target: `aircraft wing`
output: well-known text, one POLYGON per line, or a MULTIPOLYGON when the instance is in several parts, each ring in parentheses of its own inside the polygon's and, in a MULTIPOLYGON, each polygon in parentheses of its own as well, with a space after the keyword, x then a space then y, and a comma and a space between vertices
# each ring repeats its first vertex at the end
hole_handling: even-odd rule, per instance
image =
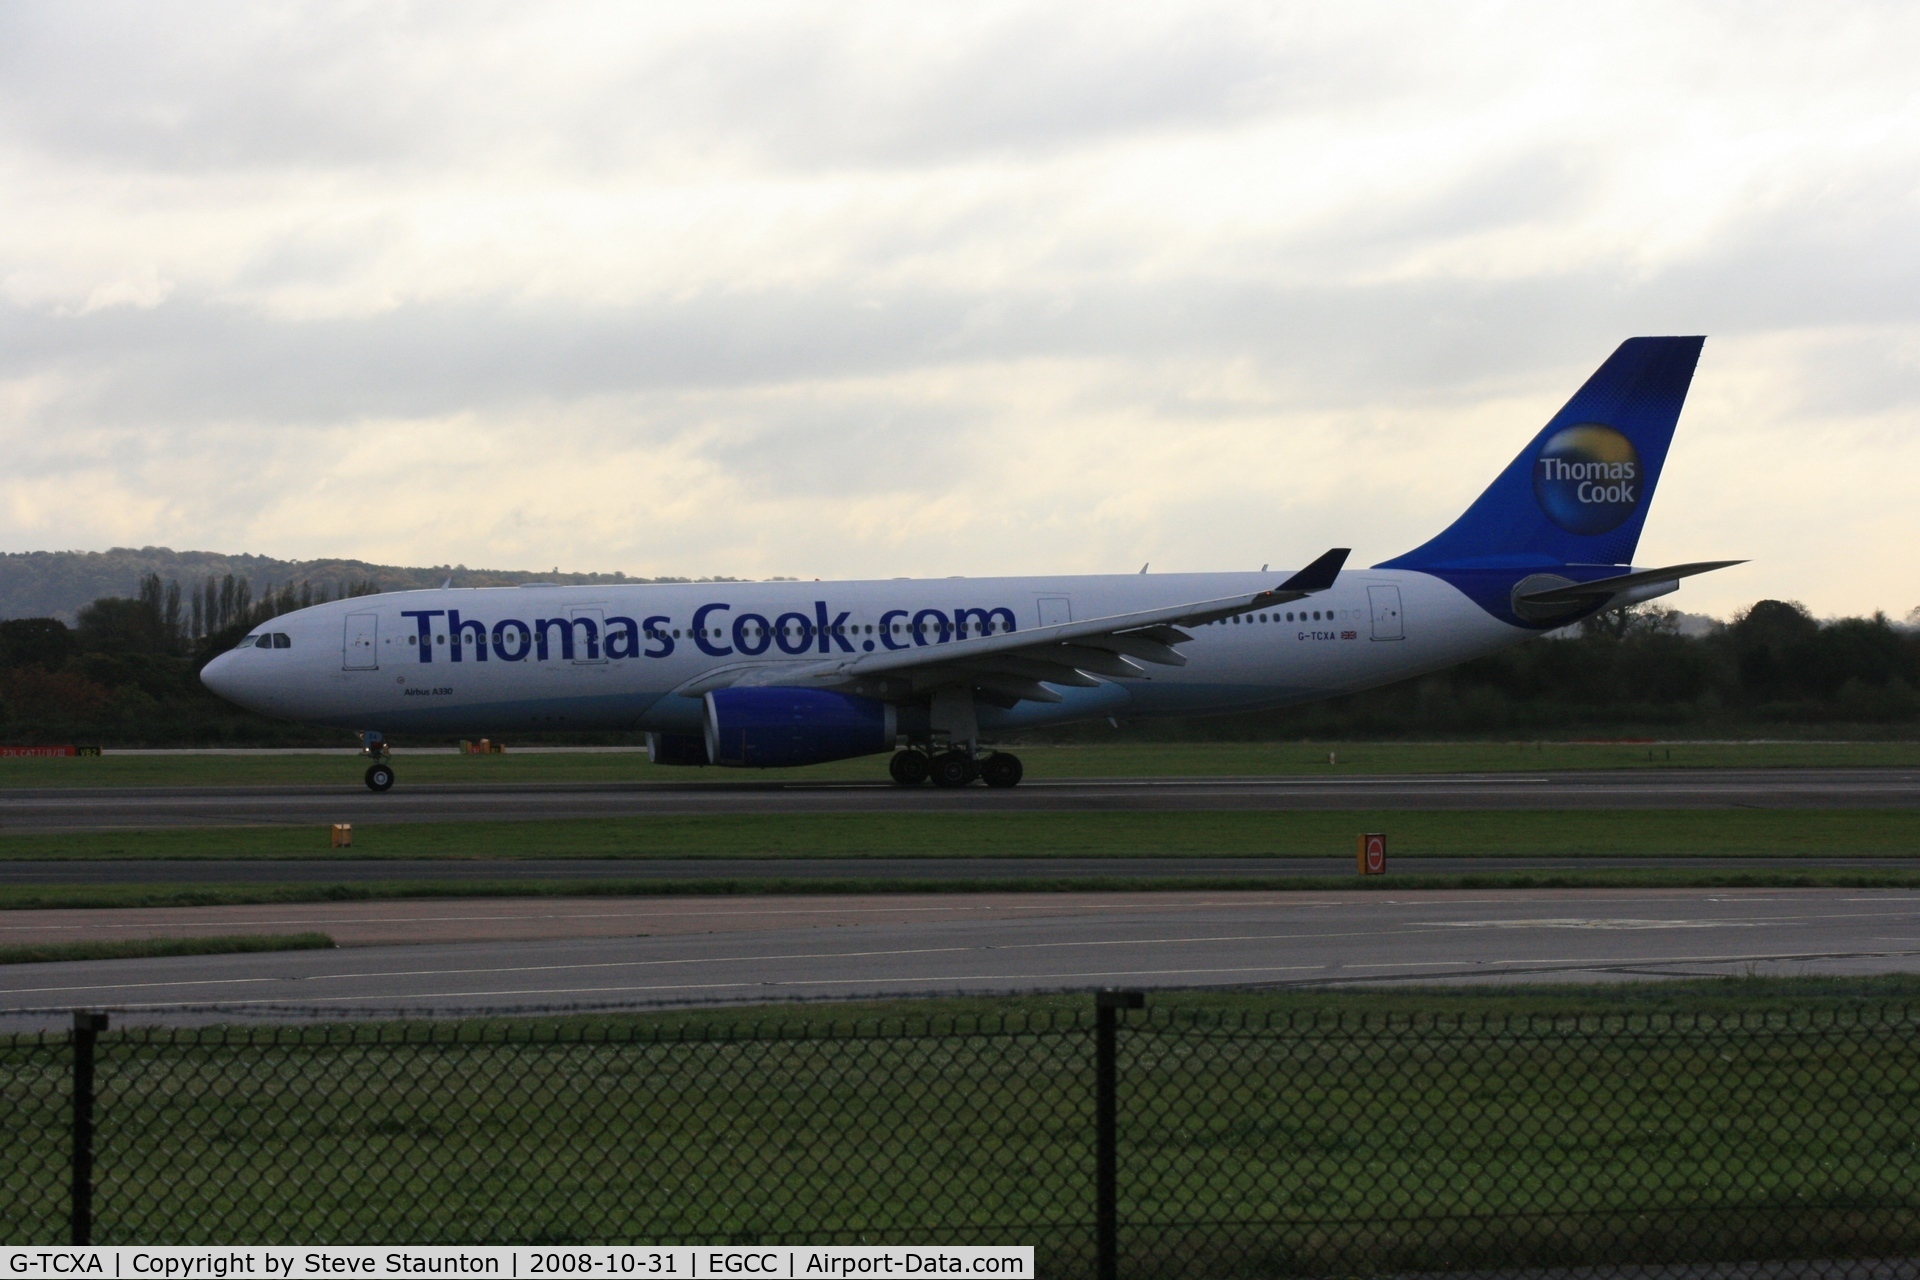
POLYGON ((1094 687, 1101 682, 1094 677, 1146 678, 1148 665, 1184 666, 1188 659, 1174 647, 1194 638, 1183 629, 1295 601, 1331 588, 1350 550, 1334 548, 1276 587, 1247 595, 1209 600, 1003 634, 958 638, 947 642, 848 657, 784 670, 774 679, 754 678, 754 683, 824 685, 876 697, 900 697, 956 685, 971 685, 984 700, 1009 707, 1022 699, 1045 702, 1065 700, 1051 685, 1094 687))

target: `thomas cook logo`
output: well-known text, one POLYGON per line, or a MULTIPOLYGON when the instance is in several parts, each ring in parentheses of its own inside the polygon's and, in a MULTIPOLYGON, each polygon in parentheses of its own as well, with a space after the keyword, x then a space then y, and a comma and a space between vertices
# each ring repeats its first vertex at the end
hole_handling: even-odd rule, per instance
POLYGON ((1644 472, 1633 443, 1613 428, 1598 424, 1580 424, 1559 431, 1548 440, 1534 466, 1534 489, 1540 509, 1560 528, 1579 535, 1597 535, 1617 527, 1635 511, 1642 495, 1644 472))

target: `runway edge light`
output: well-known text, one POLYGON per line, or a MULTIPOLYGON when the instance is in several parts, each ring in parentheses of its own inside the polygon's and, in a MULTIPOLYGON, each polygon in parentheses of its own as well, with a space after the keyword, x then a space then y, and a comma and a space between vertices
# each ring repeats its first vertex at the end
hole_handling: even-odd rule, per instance
POLYGON ((1356 851, 1357 872, 1361 875, 1380 875, 1386 872, 1386 833, 1362 833, 1357 836, 1356 851))

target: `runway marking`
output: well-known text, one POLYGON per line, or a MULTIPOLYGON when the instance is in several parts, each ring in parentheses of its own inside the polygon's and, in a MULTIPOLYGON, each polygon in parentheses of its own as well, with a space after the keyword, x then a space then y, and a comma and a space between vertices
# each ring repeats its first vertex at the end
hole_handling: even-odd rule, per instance
MULTIPOLYGON (((463 923, 505 920, 541 920, 623 918, 646 913, 708 913, 718 917, 883 913, 1057 912, 1063 909, 1115 912, 1174 909, 1273 907, 1372 909, 1383 907, 1462 906, 1564 899, 1559 894, 1524 890, 1501 896, 1464 898, 1445 890, 1420 891, 1424 896, 1356 899, 1346 896, 1310 896, 1256 889, 1230 898, 1210 898, 1192 901, 1095 901, 1054 898, 1037 902, 997 902, 987 906, 963 904, 905 905, 824 898, 813 900, 824 905, 768 907, 715 906, 706 901, 665 906, 655 898, 629 912, 503 912, 454 916, 433 914, 403 916, 250 918, 238 914, 214 918, 38 925, 14 924, 6 918, 13 912, 0 912, 0 932, 18 932, 157 927, 163 925, 202 927, 235 925, 266 926, 441 923, 463 923)), ((1637 893, 1652 901, 1666 901, 1688 891, 1600 890, 1589 891, 1597 895, 1624 894, 1614 901, 1634 901, 1637 893)), ((1790 901, 1794 899, 1715 896, 1710 902, 1790 901)), ((68 908, 72 911, 167 911, 175 908, 68 908)), ((1818 918, 1858 918, 1876 913, 1839 913, 1818 918)), ((1880 902, 1878 898, 1848 898, 1844 902, 1880 902)), ((1415 924, 1454 924, 1471 922, 1409 922, 1415 924)))
POLYGON ((1521 929, 1530 928, 1620 930, 1652 930, 1706 928, 1745 928, 1760 927, 1761 921, 1737 921, 1557 918, 1553 919, 1538 919, 1410 922, 1421 927, 1448 928, 1521 929))
POLYGON ((301 974, 247 978, 211 978, 0 989, 0 996, 110 990, 136 990, 154 987, 215 986, 229 983, 345 981, 424 976, 451 976, 531 972, 580 971, 618 967, 660 967, 696 964, 719 964, 780 961, 837 960, 992 951, 1045 950, 1110 946, 1183 945, 1231 941, 1260 941, 1372 936, 1362 932, 1338 934, 1275 934, 1163 939, 1101 939, 1038 943, 976 944, 952 947, 700 957, 651 958, 539 965, 301 974))
MULTIPOLYGON (((177 927, 358 925, 365 924, 464 923, 506 920, 541 920, 634 918, 645 912, 683 915, 701 913, 722 917, 846 914, 935 913, 963 914, 993 911, 1058 914, 1066 910, 1118 912, 1235 907, 1344 907, 1364 904, 1322 899, 1303 900, 1292 895, 1255 890, 1267 896, 1193 901, 1092 902, 1046 896, 1041 900, 1025 902, 998 902, 986 905, 951 904, 904 906, 887 903, 840 903, 822 898, 826 905, 773 908, 714 907, 708 899, 696 904, 682 901, 664 909, 656 898, 630 912, 591 912, 501 913, 456 916, 438 915, 343 917, 252 918, 236 915, 221 918, 16 926, 0 911, 0 933, 94 929, 177 927)), ((165 911, 173 908, 55 908, 74 911, 165 911)), ((1389 900, 1365 905, 1433 905, 1389 900)), ((1490 902, 1496 899, 1475 899, 1467 902, 1490 902)))
MULTIPOLYGON (((983 905, 896 906, 883 904, 835 905, 778 909, 714 908, 710 906, 680 905, 672 909, 683 915, 705 911, 717 917, 891 913, 976 913, 988 911, 1052 913, 1068 909, 1080 911, 1131 911, 1260 906, 1339 905, 1290 902, 1282 899, 1269 902, 1086 903, 1053 901, 983 905)), ((503 920, 635 919, 644 908, 633 912, 525 913, 454 916, 444 915, 254 919, 238 916, 220 919, 91 924, 13 925, 0 913, 0 932, 66 931, 92 929, 152 928, 165 926, 206 927, 236 925, 265 926, 448 923, 467 923, 503 920)), ((164 910, 168 908, 105 908, 96 910, 164 910)))
MULTIPOLYGON (((345 982, 408 977, 482 975, 543 972, 577 972, 618 967, 639 968, 791 961, 827 961, 943 954, 1053 950, 1115 946, 1192 945, 1232 941, 1271 941, 1372 936, 1368 933, 1352 932, 1341 934, 1275 934, 1143 939, 1099 939, 1058 942, 990 944, 932 948, 898 948, 860 951, 757 954, 710 957, 651 958, 541 965, 300 974, 254 977, 180 979, 161 982, 125 982, 0 989, 0 995, 16 996, 82 992, 273 983, 345 982)), ((1737 960, 1783 958, 1778 956, 1750 957, 1686 957, 1629 961, 1583 960, 1578 958, 1540 959, 1477 959, 1422 962, 1343 962, 1318 966, 1348 969, 1389 968, 1397 969, 1468 965, 1494 966, 1524 964, 1733 962, 1737 960)))
MULTIPOLYGON (((1159 978, 1242 973, 1302 972, 1327 966, 1294 965, 1027 974, 981 974, 886 978, 853 978, 744 982, 726 982, 428 992, 405 996, 383 995, 321 997, 302 1002, 311 1005, 387 1001, 402 1009, 406 1002, 440 999, 472 999, 530 996, 612 995, 672 991, 708 991, 804 987, 927 984, 947 985, 970 982, 1055 982, 1073 980, 1111 981, 1129 978, 1159 978)), ((1885 956, 1887 952, 1829 952, 1715 957, 1679 957, 1621 960, 1515 961, 1536 972, 1576 972, 1594 970, 1630 973, 1665 964, 1710 964, 1833 960, 1885 956)), ((149 1009, 234 1008, 279 1003, 271 1000, 221 1001, 212 1006, 199 1006, 180 1001, 148 1002, 115 1006, 127 1010, 149 1009)), ((26 1008, 0 1011, 15 1014, 45 1013, 44 1009, 26 1008)), ((1485 970, 1460 969, 1456 975, 1470 977, 1485 970)), ((1392 967, 1438 967, 1433 961, 1392 967)))

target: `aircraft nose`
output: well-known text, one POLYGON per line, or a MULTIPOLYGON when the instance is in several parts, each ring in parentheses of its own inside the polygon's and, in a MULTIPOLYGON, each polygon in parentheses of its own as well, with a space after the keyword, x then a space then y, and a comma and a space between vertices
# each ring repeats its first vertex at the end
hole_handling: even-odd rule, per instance
POLYGON ((204 666, 200 673, 200 679, 204 686, 217 695, 230 701, 241 703, 243 686, 237 654, 232 650, 217 656, 204 666))

